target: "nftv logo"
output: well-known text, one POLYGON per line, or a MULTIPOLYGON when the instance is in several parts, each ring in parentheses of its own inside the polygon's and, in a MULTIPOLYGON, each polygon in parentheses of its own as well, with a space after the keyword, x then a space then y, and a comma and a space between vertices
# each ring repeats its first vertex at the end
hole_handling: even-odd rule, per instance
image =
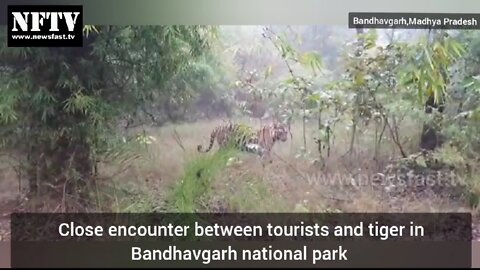
POLYGON ((83 43, 82 31, 83 27, 83 11, 82 6, 62 5, 22 6, 17 5, 13 6, 8 6, 8 47, 81 47, 83 43))

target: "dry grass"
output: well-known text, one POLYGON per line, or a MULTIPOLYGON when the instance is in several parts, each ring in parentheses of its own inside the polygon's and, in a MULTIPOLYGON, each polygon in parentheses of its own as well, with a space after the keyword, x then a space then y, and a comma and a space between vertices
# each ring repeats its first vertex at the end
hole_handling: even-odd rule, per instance
MULTIPOLYGON (((338 124, 334 132, 335 136, 329 157, 324 156, 324 166, 318 162, 319 154, 314 140, 316 129, 316 121, 307 123, 306 138, 308 152, 302 152, 303 142, 301 121, 296 122, 292 127, 293 139, 283 143, 277 143, 274 148, 273 163, 263 167, 256 156, 244 153, 229 153, 219 154, 217 145, 209 154, 197 153, 197 144, 208 145, 211 129, 225 121, 217 120, 164 126, 160 128, 147 128, 146 133, 156 139, 140 151, 138 159, 122 163, 104 164, 100 167, 102 179, 98 181, 94 191, 97 211, 134 212, 173 211, 217 211, 240 212, 322 212, 329 211, 352 212, 421 212, 460 211, 465 210, 466 202, 434 197, 418 199, 410 197, 404 198, 391 198, 373 187, 369 181, 370 177, 381 171, 390 160, 399 157, 398 148, 386 138, 382 141, 381 147, 376 158, 374 152, 374 127, 360 128, 366 131, 358 133, 353 152, 348 153, 351 133, 345 124, 338 124), (198 178, 197 172, 203 169, 208 173, 198 178)), ((7 201, 18 200, 20 193, 16 175, 8 166, 0 167, 0 175, 4 180, 0 182, 0 200, 4 206, 7 201)), ((401 129, 401 135, 406 151, 412 153, 417 151, 419 129, 412 126, 401 129)), ((462 163, 451 149, 446 148, 439 153, 452 159, 454 163, 462 163)), ((480 197, 480 181, 473 179, 470 188, 475 197, 480 197)), ((257 127, 261 125, 257 120, 241 119, 237 121, 257 127)))
MULTIPOLYGON (((365 176, 369 177, 382 170, 390 158, 398 158, 398 148, 387 139, 383 140, 378 156, 375 161, 373 134, 371 130, 357 135, 354 151, 347 154, 350 140, 350 131, 342 127, 335 130, 335 139, 331 149, 331 156, 325 158, 325 167, 314 161, 318 159, 317 146, 314 142, 316 122, 307 123, 307 153, 302 153, 303 140, 301 123, 297 122, 292 126, 293 140, 277 144, 274 149, 274 162, 264 168, 255 156, 239 152, 228 164, 210 164, 208 160, 198 164, 198 160, 214 156, 218 146, 209 155, 196 152, 197 144, 207 144, 211 130, 224 121, 218 120, 166 126, 158 129, 148 128, 147 132, 157 140, 148 146, 148 153, 140 160, 135 162, 128 171, 115 179, 116 186, 135 186, 143 198, 149 198, 150 202, 140 206, 131 206, 131 199, 125 199, 125 203, 131 211, 149 211, 153 208, 174 211, 182 210, 177 208, 168 208, 163 202, 170 200, 184 200, 172 197, 172 190, 186 188, 184 181, 192 181, 188 189, 202 189, 206 184, 205 193, 190 201, 196 205, 188 209, 199 211, 257 212, 287 212, 302 211, 321 212, 330 211, 353 212, 419 212, 458 211, 465 210, 462 203, 435 197, 427 199, 393 199, 387 197, 367 183, 360 186, 351 184, 348 180, 356 177, 365 176), (216 171, 207 182, 202 184, 192 176, 202 166, 216 171)), ((402 131, 402 138, 411 138, 405 142, 406 150, 411 153, 416 151, 417 129, 410 127, 402 131)), ((238 120, 256 127, 260 121, 238 120)), ((225 159, 216 160, 225 163, 225 159)))
MULTIPOLYGON (((325 157, 323 166, 318 161, 317 146, 314 142, 316 122, 307 123, 306 139, 308 152, 302 152, 303 142, 301 122, 297 122, 292 127, 293 139, 275 145, 273 163, 263 167, 255 155, 235 152, 217 152, 218 145, 209 154, 197 153, 197 144, 207 144, 213 128, 225 121, 217 120, 166 126, 159 128, 146 128, 146 133, 156 139, 152 143, 138 148, 138 158, 121 163, 102 164, 100 168, 101 176, 92 192, 97 203, 90 211, 123 212, 331 212, 444 212, 470 211, 477 217, 480 194, 480 181, 477 168, 469 180, 468 193, 470 191, 473 208, 466 201, 433 196, 426 198, 404 197, 397 198, 387 196, 367 180, 385 167, 391 159, 399 158, 398 148, 385 137, 375 159, 374 134, 371 127, 361 128, 368 131, 358 133, 353 152, 348 153, 351 133, 344 123, 334 130, 335 136, 329 157, 325 157), (199 177, 198 172, 202 170, 206 172, 199 177)), ((0 239, 9 239, 8 214, 25 201, 21 199, 24 191, 20 191, 18 177, 5 159, 0 161, 0 239)), ((419 127, 409 126, 400 130, 406 152, 410 154, 417 151, 419 127)), ((453 164, 461 164, 465 162, 459 153, 447 147, 437 152, 453 164)), ((37 212, 58 210, 57 203, 51 204, 43 200, 32 205, 43 206, 29 209, 37 212)), ((259 127, 259 122, 241 118, 240 122, 259 127)), ((25 189, 26 183, 20 185, 25 189)))

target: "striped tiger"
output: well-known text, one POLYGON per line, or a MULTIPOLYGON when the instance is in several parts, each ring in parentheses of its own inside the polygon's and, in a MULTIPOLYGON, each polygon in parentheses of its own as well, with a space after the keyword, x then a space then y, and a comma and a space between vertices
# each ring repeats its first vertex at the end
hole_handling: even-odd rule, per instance
POLYGON ((229 122, 229 123, 216 127, 211 133, 210 138, 210 142, 208 148, 204 150, 201 144, 197 146, 197 151, 204 153, 209 152, 213 147, 216 138, 218 144, 220 148, 233 147, 243 151, 256 154, 262 156, 264 151, 262 147, 258 144, 258 140, 257 135, 254 130, 250 127, 242 124, 238 124, 229 122))
POLYGON ((198 151, 203 153, 211 151, 216 138, 221 149, 228 146, 233 146, 239 150, 256 154, 262 157, 266 157, 270 159, 270 153, 276 141, 280 141, 285 142, 288 138, 290 130, 286 124, 275 122, 271 124, 263 126, 255 132, 251 127, 245 125, 229 123, 225 125, 219 126, 214 129, 211 134, 209 147, 205 150, 203 150, 201 145, 197 146, 198 151))
POLYGON ((290 129, 286 124, 279 122, 274 122, 264 126, 257 131, 257 137, 259 146, 263 149, 263 153, 266 158, 270 159, 272 163, 270 155, 274 145, 278 141, 285 142, 288 138, 288 134, 292 135, 291 134, 290 129))

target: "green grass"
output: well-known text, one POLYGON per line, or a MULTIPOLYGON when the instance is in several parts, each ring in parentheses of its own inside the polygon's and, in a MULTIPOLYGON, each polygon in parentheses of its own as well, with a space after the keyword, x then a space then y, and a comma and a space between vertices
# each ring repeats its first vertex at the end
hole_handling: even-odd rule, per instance
POLYGON ((195 158, 186 164, 184 176, 180 179, 178 184, 173 189, 167 200, 172 212, 190 213, 204 210, 204 206, 208 200, 209 191, 211 190, 211 183, 215 178, 227 165, 228 160, 236 154, 236 150, 224 150, 195 158))

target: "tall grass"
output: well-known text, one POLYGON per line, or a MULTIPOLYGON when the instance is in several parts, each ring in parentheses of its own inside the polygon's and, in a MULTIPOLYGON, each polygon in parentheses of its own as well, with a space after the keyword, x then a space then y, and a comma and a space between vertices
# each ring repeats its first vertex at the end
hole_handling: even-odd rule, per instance
POLYGON ((191 213, 206 210, 205 207, 208 203, 208 196, 211 189, 211 183, 215 178, 227 165, 229 159, 233 157, 237 152, 233 149, 225 149, 208 155, 196 157, 186 164, 184 176, 180 179, 178 183, 173 189, 167 200, 171 212, 191 213))

